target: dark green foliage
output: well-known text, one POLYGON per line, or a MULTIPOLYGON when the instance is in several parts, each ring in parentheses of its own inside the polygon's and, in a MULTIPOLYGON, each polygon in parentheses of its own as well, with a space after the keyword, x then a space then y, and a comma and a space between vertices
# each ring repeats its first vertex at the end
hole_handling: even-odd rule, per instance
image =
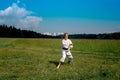
POLYGON ((1 25, 0 26, 0 37, 4 37, 15 38, 50 38, 52 37, 55 38, 52 36, 43 35, 43 34, 32 31, 28 30, 23 30, 17 29, 13 26, 1 25))
POLYGON ((120 39, 120 32, 113 32, 115 33, 111 33, 97 34, 73 34, 69 36, 70 38, 81 39, 120 39))

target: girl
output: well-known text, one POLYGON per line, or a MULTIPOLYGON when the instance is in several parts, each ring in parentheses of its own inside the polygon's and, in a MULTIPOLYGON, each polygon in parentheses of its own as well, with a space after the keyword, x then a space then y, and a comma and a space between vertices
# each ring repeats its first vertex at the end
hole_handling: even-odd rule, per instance
POLYGON ((73 48, 73 45, 71 40, 69 39, 68 38, 68 33, 65 33, 64 35, 64 39, 62 41, 62 58, 61 58, 59 63, 57 67, 58 70, 61 65, 61 63, 63 63, 66 57, 67 56, 69 60, 68 61, 69 65, 73 59, 73 57, 70 51, 71 48, 73 48))

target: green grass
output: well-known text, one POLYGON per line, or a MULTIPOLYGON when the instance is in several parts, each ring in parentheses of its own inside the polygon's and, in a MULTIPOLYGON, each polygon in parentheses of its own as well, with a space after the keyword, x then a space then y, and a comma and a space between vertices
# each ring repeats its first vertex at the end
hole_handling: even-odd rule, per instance
POLYGON ((74 39, 72 40, 74 45, 74 47, 71 52, 72 52, 74 59, 71 65, 67 64, 67 58, 65 62, 58 71, 56 68, 57 63, 58 65, 59 60, 61 57, 61 39, 32 39, 16 38, 10 39, 12 38, 0 38, 0 80, 120 80, 120 40, 89 40, 83 39, 77 40, 79 39, 74 39))

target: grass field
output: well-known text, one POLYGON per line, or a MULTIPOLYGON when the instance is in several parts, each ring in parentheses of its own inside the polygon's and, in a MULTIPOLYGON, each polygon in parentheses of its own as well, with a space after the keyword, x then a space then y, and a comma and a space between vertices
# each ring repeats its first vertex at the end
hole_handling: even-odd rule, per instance
POLYGON ((58 71, 56 68, 57 63, 58 65, 59 60, 61 57, 61 39, 33 39, 13 38, 0 38, 0 80, 120 80, 120 40, 92 40, 80 39, 73 39, 74 48, 71 51, 73 55, 74 59, 71 65, 67 64, 67 58, 65 62, 58 71))

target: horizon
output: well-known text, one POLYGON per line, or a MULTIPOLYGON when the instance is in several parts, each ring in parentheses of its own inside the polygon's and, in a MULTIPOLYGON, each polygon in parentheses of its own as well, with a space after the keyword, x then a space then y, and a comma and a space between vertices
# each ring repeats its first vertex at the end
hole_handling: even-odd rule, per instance
MULTIPOLYGON (((30 31, 34 33, 43 34, 43 35, 54 36, 64 35, 64 33, 64 32, 43 32, 44 33, 34 31, 32 30, 28 30, 17 28, 14 26, 10 26, 3 24, 4 25, 0 25, 0 26, 9 27, 7 28, 12 27, 13 29, 16 28, 18 30, 25 31, 23 30, 28 31, 30 31)), ((85 35, 83 34, 88 35, 92 35, 90 34, 96 35, 103 34, 107 34, 120 33, 120 32, 115 32, 103 33, 71 33, 65 32, 66 33, 68 33, 70 35, 85 35)))
POLYGON ((13 1, 7 0, 3 0, 1 1, 0 2, 0 24, 4 24, 9 26, 11 25, 21 29, 27 30, 31 30, 39 33, 43 33, 48 32, 52 33, 56 32, 56 33, 60 32, 64 33, 67 32, 70 34, 84 34, 82 33, 89 34, 110 33, 116 32, 120 32, 120 9, 119 11, 120 5, 119 6, 120 2, 119 0, 105 0, 107 1, 101 0, 90 0, 92 1, 86 0, 57 0, 59 1, 53 0, 45 0, 37 1, 29 0, 31 1, 21 0, 11 0, 13 1))

